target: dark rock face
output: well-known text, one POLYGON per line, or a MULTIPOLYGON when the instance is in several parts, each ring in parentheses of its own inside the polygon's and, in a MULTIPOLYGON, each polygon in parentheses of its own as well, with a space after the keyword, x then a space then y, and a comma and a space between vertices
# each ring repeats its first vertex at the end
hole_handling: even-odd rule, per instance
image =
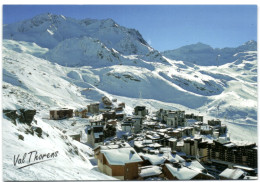
POLYGON ((22 135, 18 135, 18 139, 23 140, 24 140, 24 136, 22 135))
POLYGON ((36 110, 30 110, 21 109, 17 110, 3 110, 3 112, 6 116, 12 120, 15 125, 16 125, 16 119, 19 119, 20 122, 28 125, 31 125, 32 122, 36 113, 36 110))
POLYGON ((36 127, 36 129, 34 130, 37 134, 38 137, 42 137, 42 133, 43 131, 40 127, 36 127))
POLYGON ((16 125, 16 119, 19 117, 17 113, 16 114, 16 110, 3 110, 3 112, 6 116, 12 120, 12 123, 16 125))

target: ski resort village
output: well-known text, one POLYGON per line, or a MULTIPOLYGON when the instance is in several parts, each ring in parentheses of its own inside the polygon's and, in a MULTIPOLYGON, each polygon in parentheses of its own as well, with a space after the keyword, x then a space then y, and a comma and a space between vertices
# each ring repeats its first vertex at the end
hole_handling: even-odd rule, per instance
MULTIPOLYGON (((232 142, 227 131, 227 126, 218 119, 204 121, 204 116, 177 110, 169 110, 161 109, 152 113, 144 106, 136 106, 130 115, 124 113, 125 103, 103 96, 101 102, 96 103, 92 103, 83 108, 75 110, 67 108, 54 109, 49 111, 49 118, 44 119, 48 123, 67 123, 68 128, 61 131, 66 136, 88 147, 89 156, 93 165, 102 173, 120 180, 206 180, 221 179, 226 180, 253 179, 257 179, 257 148, 256 143, 245 141, 232 142), (81 121, 81 126, 76 125, 78 121, 81 121)), ((16 125, 16 118, 20 122, 30 126, 32 122, 36 122, 34 116, 37 111, 20 109, 21 110, 3 110, 4 114, 16 125)), ((39 127, 34 127, 28 132, 41 138, 44 134, 43 130, 39 127)), ((75 148, 71 152, 76 155, 81 155, 75 148)), ((24 140, 23 135, 18 135, 19 140, 24 140)))
MULTIPOLYGON (((2 141, 3 181, 104 180, 253 180, 258 179, 257 90, 257 42, 250 39, 233 47, 215 48, 200 42, 165 51, 158 51, 147 42, 138 30, 121 26, 111 18, 101 19, 78 19, 50 13, 43 13, 21 21, 4 24, 3 29, 2 60, 3 71, 2 94, 2 141)), ((166 37, 156 32, 156 36, 166 37)), ((163 30, 167 30, 167 23, 163 30)))

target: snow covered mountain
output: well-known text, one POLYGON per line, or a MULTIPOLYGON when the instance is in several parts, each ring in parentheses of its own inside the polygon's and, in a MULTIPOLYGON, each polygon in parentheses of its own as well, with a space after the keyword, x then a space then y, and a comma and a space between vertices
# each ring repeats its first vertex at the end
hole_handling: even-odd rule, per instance
POLYGON ((174 50, 170 50, 162 52, 162 56, 163 55, 171 59, 177 60, 181 60, 183 61, 205 66, 221 65, 235 61, 237 59, 234 55, 241 52, 252 51, 256 51, 257 49, 257 45, 256 41, 251 40, 242 45, 235 48, 224 48, 220 49, 218 48, 214 49, 208 45, 201 43, 193 44, 185 46, 179 48, 174 50))
POLYGON ((117 24, 112 19, 98 20, 91 19, 77 20, 59 15, 54 15, 49 13, 47 14, 42 14, 28 20, 13 24, 4 26, 4 38, 7 39, 20 40, 30 42, 34 42, 42 47, 49 48, 53 48, 58 45, 61 41, 72 38, 80 38, 84 36, 87 36, 98 39, 104 43, 107 47, 115 49, 126 54, 148 53, 151 48, 147 43, 142 37, 140 33, 136 30, 132 29, 128 29, 117 24))
POLYGON ((29 20, 27 20, 13 24, 5 25, 3 31, 4 39, 7 39, 23 41, 35 43, 41 47, 50 49, 50 51, 43 57, 62 65, 75 66, 83 66, 81 65, 90 66, 101 66, 114 64, 118 64, 126 59, 124 58, 120 58, 119 53, 123 55, 139 55, 139 58, 148 61, 166 61, 160 54, 159 52, 150 47, 137 30, 133 29, 129 29, 118 25, 112 19, 98 20, 87 19, 81 20, 77 20, 59 15, 47 14, 39 15, 29 20), (91 64, 91 62, 96 62, 96 65, 91 64))
POLYGON ((23 133, 30 127, 20 123, 13 125, 9 118, 4 116, 3 123, 3 154, 4 180, 47 180, 40 174, 45 173, 49 180, 112 179, 112 178, 98 172, 92 162, 92 153, 91 149, 80 143, 71 140, 65 132, 83 131, 86 124, 83 120, 68 119, 59 122, 48 120, 49 109, 55 107, 81 108, 92 102, 100 101, 103 95, 126 103, 125 113, 131 114, 135 105, 146 105, 151 112, 162 108, 175 110, 179 109, 191 113, 203 115, 205 121, 218 117, 227 125, 232 139, 245 140, 257 142, 257 61, 256 42, 252 41, 236 48, 215 49, 203 44, 188 46, 168 55, 164 52, 164 56, 147 44, 138 31, 122 27, 110 19, 104 20, 77 20, 59 15, 44 14, 22 22, 4 26, 3 55, 3 109, 17 109, 24 108, 37 110, 33 127, 40 127, 46 134, 41 138, 35 135, 30 135, 23 133), (13 173, 13 156, 30 150, 41 150, 45 146, 52 146, 57 150, 62 151, 63 164, 53 161, 41 165, 41 171, 37 171, 37 167, 32 166, 24 169, 17 175, 13 173), (220 54, 219 61, 225 56, 219 67, 215 65, 216 56, 220 54), (24 141, 18 139, 19 134, 24 136, 24 141), (69 174, 70 166, 75 166, 74 170, 69 174), (57 175, 51 174, 54 169, 57 175), (187 54, 189 48, 191 53, 187 54), (214 61, 210 59, 215 56, 214 61), (200 66, 205 64, 211 66, 200 66), (73 121, 77 123, 72 126, 73 121))

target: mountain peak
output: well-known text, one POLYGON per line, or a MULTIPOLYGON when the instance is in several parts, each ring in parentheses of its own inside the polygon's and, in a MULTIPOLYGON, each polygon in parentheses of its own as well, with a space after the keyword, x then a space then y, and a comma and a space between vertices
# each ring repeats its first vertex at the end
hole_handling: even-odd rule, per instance
POLYGON ((257 42, 254 40, 250 40, 246 42, 241 46, 245 45, 243 46, 257 46, 257 42))
POLYGON ((238 50, 242 52, 243 51, 256 51, 257 49, 257 42, 255 40, 251 40, 244 43, 244 44, 236 48, 238 49, 238 50))
POLYGON ((44 13, 27 20, 12 24, 4 26, 3 35, 5 39, 17 40, 30 42, 34 42, 42 47, 51 49, 58 45, 61 42, 67 39, 84 37, 84 36, 96 38, 106 45, 106 47, 115 49, 119 52, 126 55, 133 54, 140 54, 144 55, 150 52, 150 47, 143 38, 141 34, 137 30, 124 27, 117 24, 114 20, 110 18, 101 20, 95 19, 85 19, 79 20, 68 17, 61 15, 57 15, 49 13, 44 13))
POLYGON ((39 20, 37 21, 41 20, 44 21, 59 20, 66 20, 66 17, 62 15, 58 15, 50 13, 42 13, 44 14, 40 14, 35 16, 30 20, 32 21, 39 20))

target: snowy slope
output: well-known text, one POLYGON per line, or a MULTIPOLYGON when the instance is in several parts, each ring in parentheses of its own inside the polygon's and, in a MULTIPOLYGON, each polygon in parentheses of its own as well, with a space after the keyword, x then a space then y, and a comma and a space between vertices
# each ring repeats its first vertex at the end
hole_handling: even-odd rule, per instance
MULTIPOLYGON (((153 62, 146 62, 141 60, 135 66, 115 65, 98 68, 94 68, 85 66, 75 68, 66 67, 51 63, 46 60, 24 53, 12 51, 13 47, 6 43, 7 47, 3 49, 4 55, 4 82, 18 86, 28 91, 44 103, 50 106, 78 108, 83 106, 92 101, 100 101, 100 98, 104 95, 115 97, 119 96, 125 98, 130 98, 139 100, 139 98, 158 101, 166 103, 173 103, 172 107, 179 108, 181 106, 187 109, 193 109, 214 117, 218 117, 235 122, 251 126, 256 126, 257 116, 256 107, 257 103, 256 90, 257 86, 256 81, 256 51, 240 53, 235 56, 237 60, 219 67, 213 66, 209 67, 190 64, 186 64, 181 61, 176 61, 165 58, 168 64, 153 62), (18 64, 21 60, 24 64, 18 64), (175 107, 176 104, 180 106, 175 107)), ((128 56, 129 59, 135 60, 135 57, 128 56)), ((7 100, 6 105, 11 105, 7 100)), ((158 109, 159 107, 152 107, 158 109)))
MULTIPOLYGON (((3 128, 3 175, 4 180, 34 181, 43 180, 93 180, 116 180, 113 178, 105 175, 96 171, 89 160, 89 155, 87 154, 93 152, 90 148, 73 140, 65 134, 64 134, 58 129, 46 123, 39 117, 35 117, 37 124, 33 123, 32 127, 40 127, 43 131, 42 137, 38 137, 35 131, 34 134, 26 133, 26 130, 32 129, 28 125, 19 123, 15 125, 6 117, 4 115, 3 123, 4 127, 3 128), (49 161, 33 165, 25 168, 17 169, 28 163, 27 159, 24 164, 18 164, 14 165, 14 156, 23 156, 25 152, 26 154, 32 151, 37 151, 37 155, 51 153, 58 151, 57 157, 49 161), (18 135, 21 135, 25 138, 22 140, 18 139, 18 135)), ((36 157, 34 152, 30 160, 36 157)))

